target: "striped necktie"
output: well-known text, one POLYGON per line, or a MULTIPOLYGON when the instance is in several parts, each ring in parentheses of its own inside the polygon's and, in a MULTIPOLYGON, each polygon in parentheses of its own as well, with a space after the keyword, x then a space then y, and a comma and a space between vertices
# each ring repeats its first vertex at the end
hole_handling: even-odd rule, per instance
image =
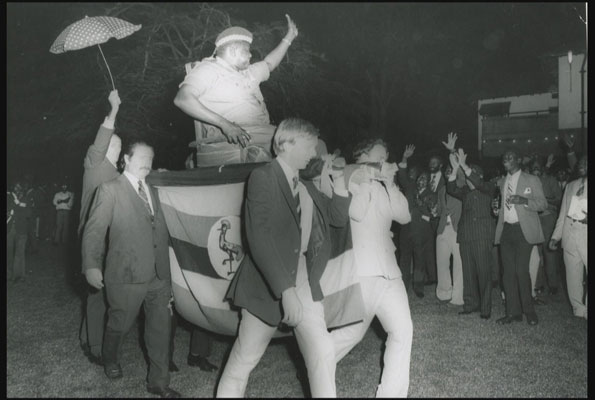
POLYGON ((297 176, 294 176, 293 179, 293 189, 296 194, 294 196, 298 218, 301 218, 301 208, 299 196, 299 192, 296 192, 297 191, 298 183, 299 181, 297 176))
POLYGON ((430 186, 432 191, 435 192, 436 190, 436 176, 437 175, 433 174, 431 179, 430 186))
POLYGON ((145 206, 147 209, 150 215, 153 216, 153 213, 150 206, 149 202, 148 197, 145 191, 141 180, 139 180, 138 183, 138 193, 144 202, 145 206))
POLYGON ((510 203, 510 198, 513 194, 512 183, 510 178, 507 185, 507 190, 505 204, 508 210, 511 210, 512 206, 510 203))

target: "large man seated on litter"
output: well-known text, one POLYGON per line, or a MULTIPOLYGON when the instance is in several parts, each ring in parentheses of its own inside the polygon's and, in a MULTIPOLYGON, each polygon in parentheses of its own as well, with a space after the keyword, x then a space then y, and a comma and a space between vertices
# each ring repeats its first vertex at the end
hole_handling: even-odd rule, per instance
POLYGON ((269 116, 259 84, 269 78, 270 74, 280 63, 298 32, 295 24, 287 14, 288 32, 277 46, 263 60, 250 65, 252 34, 242 27, 230 27, 219 34, 216 39, 214 56, 203 59, 188 72, 174 100, 175 105, 191 117, 203 123, 205 133, 202 138, 197 136, 197 165, 202 166, 267 161, 271 159, 271 143, 275 128, 270 122, 269 116))

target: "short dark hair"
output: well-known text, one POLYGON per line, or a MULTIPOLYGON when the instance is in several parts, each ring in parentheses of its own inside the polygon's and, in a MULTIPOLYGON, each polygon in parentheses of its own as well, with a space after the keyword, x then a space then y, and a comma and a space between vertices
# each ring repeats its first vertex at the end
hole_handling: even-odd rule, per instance
POLYGON ((152 145, 147 142, 146 140, 142 139, 131 139, 127 144, 125 148, 125 150, 123 154, 127 155, 130 157, 132 157, 134 153, 135 148, 142 145, 146 146, 154 150, 152 145))
POLYGON ((369 138, 358 143, 355 147, 353 151, 353 157, 356 161, 364 154, 369 152, 373 147, 377 145, 381 145, 388 151, 388 145, 383 139, 379 138, 369 138))

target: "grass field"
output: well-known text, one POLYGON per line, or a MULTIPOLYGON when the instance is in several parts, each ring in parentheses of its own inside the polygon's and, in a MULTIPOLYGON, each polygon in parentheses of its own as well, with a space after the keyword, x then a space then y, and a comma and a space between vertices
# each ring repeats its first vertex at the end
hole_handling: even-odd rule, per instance
MULTIPOLYGON (((480 320, 478 313, 459 317, 459 308, 440 304, 432 293, 434 286, 428 286, 425 299, 409 297, 414 330, 410 372, 409 397, 587 397, 588 364, 587 359, 587 321, 573 316, 564 293, 546 297, 547 306, 536 306, 540 324, 533 327, 524 322, 500 327, 494 321, 505 313, 498 293, 494 292, 492 320, 480 320)), ((133 328, 123 346, 122 363, 124 378, 114 383, 106 378, 101 367, 90 364, 79 348, 78 333, 81 316, 81 301, 69 278, 72 270, 66 250, 42 244, 38 255, 28 255, 26 282, 7 284, 7 397, 154 397, 145 391, 146 365, 139 343, 138 330, 133 328)), ((373 397, 380 376, 384 333, 376 321, 361 343, 338 364, 336 376, 338 397, 373 397)), ((296 377, 296 368, 290 357, 293 338, 273 342, 252 374, 247 389, 246 397, 304 397, 304 392, 296 377)), ((186 365, 190 333, 183 324, 177 331, 174 359, 181 371, 172 374, 171 387, 179 391, 186 397, 213 397, 219 373, 208 373, 186 365)), ((232 338, 216 336, 210 361, 221 366, 232 343, 232 338)))

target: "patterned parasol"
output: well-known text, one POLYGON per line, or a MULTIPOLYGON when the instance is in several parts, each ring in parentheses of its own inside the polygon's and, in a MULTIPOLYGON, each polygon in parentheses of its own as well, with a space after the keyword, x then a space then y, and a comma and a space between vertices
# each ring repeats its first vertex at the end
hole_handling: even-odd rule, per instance
POLYGON ((81 49, 96 45, 98 46, 109 73, 114 91, 115 87, 110 69, 102 50, 100 44, 107 42, 111 38, 122 39, 141 29, 142 25, 135 25, 118 18, 105 16, 93 17, 86 17, 68 26, 56 39, 50 48, 50 52, 56 54, 60 54, 68 51, 81 49))

